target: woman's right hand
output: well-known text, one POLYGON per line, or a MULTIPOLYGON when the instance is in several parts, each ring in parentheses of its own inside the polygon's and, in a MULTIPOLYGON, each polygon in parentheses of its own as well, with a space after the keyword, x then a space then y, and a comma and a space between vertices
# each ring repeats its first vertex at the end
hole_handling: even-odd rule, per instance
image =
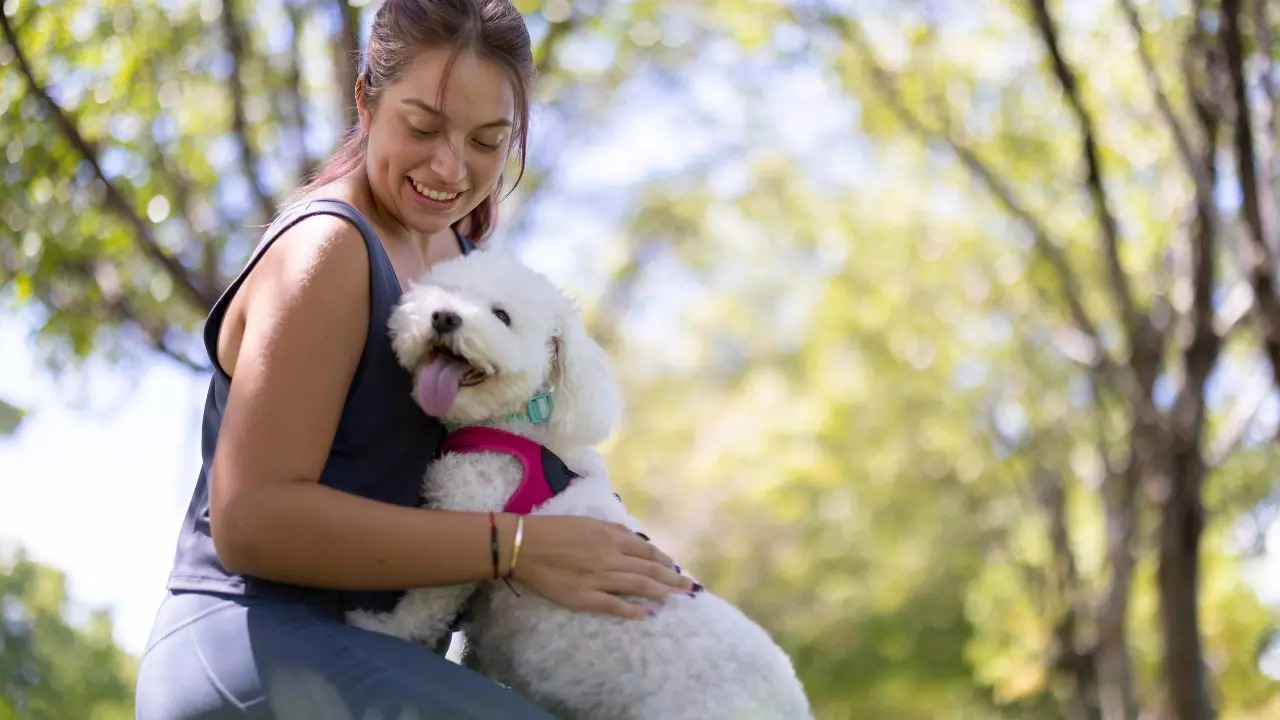
POLYGON ((601 612, 628 619, 643 619, 650 611, 649 606, 628 601, 621 596, 644 597, 661 604, 673 592, 692 592, 693 581, 677 572, 670 557, 623 525, 580 516, 536 515, 525 517, 522 545, 513 578, 545 598, 571 610, 601 612))

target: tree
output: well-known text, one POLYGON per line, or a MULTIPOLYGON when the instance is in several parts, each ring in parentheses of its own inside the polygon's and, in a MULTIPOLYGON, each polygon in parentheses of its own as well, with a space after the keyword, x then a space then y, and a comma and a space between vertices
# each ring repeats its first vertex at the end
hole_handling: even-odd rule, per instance
MULTIPOLYGON (((261 229, 295 186, 323 160, 352 119, 352 95, 363 10, 343 0, 277 0, 249 5, 231 0, 161 6, 124 0, 56 4, 8 3, 1 23, 0 65, 6 66, 0 127, 8 169, 0 178, 0 198, 6 210, 1 229, 0 279, 14 301, 37 317, 44 357, 63 366, 96 352, 105 357, 127 357, 141 350, 157 351, 194 370, 208 369, 192 331, 258 238, 261 229)), ((564 137, 589 138, 593 103, 606 96, 623 69, 637 66, 625 24, 651 9, 607 10, 594 4, 553 2, 530 18, 542 95, 562 95, 538 122, 555 126, 561 110, 576 119, 564 137), (559 49, 580 30, 610 44, 619 65, 576 73, 568 91, 558 64, 559 49)), ((538 148, 514 205, 528 204, 553 170, 557 145, 538 148)))
POLYGON ((114 643, 109 613, 94 610, 83 627, 70 624, 65 617, 69 612, 64 576, 55 569, 33 562, 20 551, 0 559, 0 651, 0 718, 44 720, 78 717, 106 720, 132 718, 136 661, 114 643))
MULTIPOLYGON (((508 237, 517 245, 541 223, 566 232, 585 214, 596 223, 562 279, 589 301, 593 327, 617 357, 633 405, 608 457, 624 496, 666 548, 771 629, 793 656, 822 718, 1124 717, 1166 709, 1170 717, 1264 718, 1280 695, 1257 661, 1275 629, 1275 616, 1243 586, 1238 521, 1273 507, 1274 422, 1264 421, 1275 387, 1274 258, 1274 19, 1263 2, 1144 3, 1098 0, 1084 10, 1046 2, 945 2, 571 3, 522 1, 537 45, 541 138, 523 188, 504 209, 508 237), (627 121, 670 111, 681 132, 655 149, 678 157, 624 186, 581 190, 560 174, 594 137, 629 138, 627 121)), ((195 367, 203 363, 193 329, 284 193, 322 158, 348 116, 351 49, 365 15, 343 2, 198 3, 161 7, 121 1, 6 5, 0 105, 9 168, 0 181, 0 295, 37 319, 48 357, 61 365, 90 354, 125 357, 143 347, 195 367)))
POLYGON ((1121 46, 1134 56, 1125 61, 1097 44, 1106 20, 1076 28, 1077 40, 1065 38, 1058 10, 1043 0, 1032 0, 993 12, 1025 22, 1038 48, 985 77, 975 68, 947 67, 958 60, 939 43, 950 15, 924 3, 901 12, 913 18, 897 68, 888 68, 873 37, 848 14, 806 7, 797 11, 811 27, 825 27, 844 43, 837 60, 853 89, 870 88, 900 128, 948 152, 1030 240, 1036 257, 1032 272, 1050 282, 1046 294, 1062 311, 1060 322, 1045 329, 1061 354, 1081 365, 1097 427, 1108 578, 1100 594, 1081 586, 1065 516, 1066 458, 1051 451, 1069 440, 1049 424, 998 433, 1006 452, 1033 456, 1028 474, 1050 528, 1054 551, 1047 578, 1057 596, 1057 669, 1072 680, 1079 694, 1073 706, 1081 716, 1136 717, 1138 704, 1128 628, 1139 560, 1153 548, 1143 540, 1144 517, 1154 524, 1164 689, 1172 718, 1202 718, 1214 713, 1203 650, 1199 593, 1204 549, 1206 480, 1238 444, 1264 397, 1280 377, 1280 303, 1274 286, 1276 233, 1273 131, 1266 123, 1275 114, 1273 24, 1265 3, 1197 3, 1180 16, 1162 16, 1159 34, 1133 1, 1102 8, 1100 15, 1132 35, 1121 46), (1251 371, 1250 347, 1259 350, 1268 369, 1265 382, 1233 392, 1235 404, 1213 428, 1209 421, 1211 376, 1251 371), (1143 162, 1107 141, 1106 132, 1141 141, 1115 112, 1135 106, 1145 122, 1160 122, 1166 150, 1143 162), (993 107, 984 99, 1008 94, 999 76, 1013 77, 1025 96, 1061 100, 1041 106, 993 107), (1158 194, 1181 215, 1181 226, 1143 210, 1158 194), (1238 214, 1213 196, 1225 183, 1241 198, 1238 214), (1046 133, 1070 133, 1076 149, 1053 144, 1046 133), (962 83, 963 90, 929 84, 931 76, 962 83), (1084 62, 1083 48, 1106 64, 1084 62), (1099 67, 1096 84, 1082 66, 1099 67), (1181 71, 1171 91, 1168 77, 1173 68, 1181 71), (1048 172, 1030 170, 1025 163, 1042 163, 1048 172))
MULTIPOLYGON (((894 202, 872 188, 878 217, 918 218, 886 228, 867 218, 835 223, 802 202, 788 202, 772 223, 753 210, 796 187, 822 198, 798 173, 750 183, 741 203, 700 202, 694 181, 646 206, 648 224, 664 225, 686 264, 706 271, 706 258, 759 250, 759 240, 716 240, 749 228, 787 248, 751 258, 762 267, 783 267, 798 285, 819 279, 795 270, 794 238, 811 239, 833 229, 882 239, 881 256, 901 242, 944 261, 950 273, 973 273, 959 288, 920 268, 920 257, 896 264, 863 253, 857 264, 875 264, 870 286, 834 277, 820 306, 844 303, 879 316, 870 335, 852 320, 837 331, 813 315, 800 354, 817 388, 768 368, 779 317, 748 297, 719 314, 702 313, 703 362, 712 362, 725 335, 749 347, 753 366, 715 365, 705 384, 726 373, 743 384, 703 402, 733 416, 720 424, 703 416, 692 428, 668 411, 658 417, 680 429, 647 428, 678 456, 698 453, 697 440, 737 429, 744 447, 714 445, 723 466, 695 465, 718 480, 782 476, 777 493, 732 508, 733 522, 762 537, 726 539, 717 547, 747 567, 723 568, 730 575, 758 573, 799 593, 831 579, 787 551, 813 550, 814 540, 790 538, 776 526, 802 521, 782 496, 799 494, 807 471, 769 461, 768 455, 799 444, 828 478, 872 471, 900 483, 912 462, 929 462, 930 449, 868 431, 867 420, 840 439, 875 437, 874 450, 901 454, 890 462, 860 462, 835 472, 840 451, 815 421, 778 433, 784 407, 827 407, 847 430, 849 413, 908 410, 890 433, 902 433, 915 422, 945 427, 939 407, 914 395, 923 378, 897 378, 902 363, 979 374, 983 396, 968 403, 970 440, 995 451, 949 448, 952 467, 980 466, 994 486, 977 491, 971 507, 1001 515, 1004 529, 977 542, 995 562, 974 572, 969 593, 990 619, 967 630, 969 659, 1002 702, 1053 695, 1068 717, 1136 717, 1141 705, 1181 717, 1267 712, 1276 688, 1257 668, 1275 621, 1248 591, 1224 591, 1222 574, 1238 572, 1226 539, 1241 511, 1268 501, 1272 488, 1261 468, 1276 455, 1255 418, 1277 379, 1271 325, 1274 230, 1265 230, 1277 187, 1259 180, 1257 167, 1275 167, 1267 130, 1251 130, 1246 97, 1271 98, 1272 29, 1261 2, 1242 20, 1239 6, 1181 8, 1156 24, 1141 17, 1158 9, 1123 2, 1100 15, 1073 17, 1069 40, 1048 4, 1031 2, 959 8, 943 3, 781 5, 859 99, 863 129, 887 145, 873 163, 882 184, 897 182, 890 158, 924 150, 912 189, 931 203, 894 202), (996 342, 970 367, 945 362, 959 349, 945 327, 920 330, 921 315, 942 311, 944 300, 952 324, 981 319, 1016 328, 1013 358, 996 342), (899 367, 872 366, 894 389, 887 398, 867 391, 852 408, 843 405, 831 368, 864 376, 868 349, 888 337, 899 367), (902 313, 869 308, 881 287, 906 274, 929 290, 896 290, 902 313), (970 268, 966 233, 985 233, 1004 248, 970 268), (758 405, 734 405, 761 374, 773 373, 776 390, 758 405), (1215 182, 1248 197, 1238 208, 1214 198, 1215 182), (709 227, 697 217, 728 214, 753 222, 709 227), (959 225, 938 219, 937 205, 967 220, 959 225), (1150 646, 1159 645, 1159 678, 1151 678, 1150 646), (1011 617, 1026 620, 1023 638, 1005 628, 1011 617), (1169 85, 1165 66, 1186 71, 1185 81, 1169 85), (1031 294, 1008 289, 1010 276, 1029 282, 1031 294), (1157 608, 1158 628, 1134 627, 1157 608), (1206 531, 1206 501, 1221 523, 1206 531), (1134 598, 1148 591, 1157 599, 1139 609, 1134 598), (974 306, 961 298, 974 292, 991 298, 974 306), (1216 667, 1207 678, 1205 635, 1216 667), (788 568, 785 577, 772 574, 769 558, 788 568), (1104 132, 1124 139, 1124 148, 1109 144, 1104 132)), ((811 508, 847 507, 866 487, 808 493, 811 508)), ((647 460, 633 476, 694 476, 694 470, 647 460)), ((890 716, 913 711, 855 706, 846 713, 890 716)), ((816 613, 828 622, 858 615, 823 605, 816 613)), ((883 506, 927 510, 899 496, 883 506)), ((952 383, 933 389, 965 402, 952 383)), ((968 543, 949 536, 960 559, 968 543)), ((1253 123, 1275 115, 1265 106, 1253 123)), ((838 636, 826 625, 814 637, 838 636)))

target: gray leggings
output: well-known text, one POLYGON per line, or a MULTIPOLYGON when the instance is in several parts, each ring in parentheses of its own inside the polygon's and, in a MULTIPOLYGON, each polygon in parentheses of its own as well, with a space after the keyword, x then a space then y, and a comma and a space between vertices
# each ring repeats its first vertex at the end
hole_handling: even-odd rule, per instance
POLYGON ((386 720, 486 718, 549 720, 553 717, 497 684, 421 646, 348 626, 314 608, 275 600, 183 593, 166 595, 140 665, 136 691, 137 720, 220 720, 224 718, 290 720, 386 720))

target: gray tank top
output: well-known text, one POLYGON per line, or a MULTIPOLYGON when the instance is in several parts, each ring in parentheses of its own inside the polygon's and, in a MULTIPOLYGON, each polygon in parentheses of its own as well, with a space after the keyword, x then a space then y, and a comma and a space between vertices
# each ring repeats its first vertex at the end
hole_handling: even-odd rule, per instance
MULTIPOLYGON (((351 205, 337 200, 313 200, 300 203, 283 211, 267 230, 244 268, 213 306, 204 326, 204 344, 214 367, 204 407, 202 431, 202 463, 179 535, 174 563, 166 586, 172 591, 189 591, 274 598, 304 603, 335 615, 353 609, 390 610, 402 592, 357 592, 293 586, 229 572, 219 563, 211 537, 209 510, 209 475, 232 379, 217 364, 217 338, 229 302, 263 253, 280 235, 302 219, 320 214, 344 218, 359 229, 370 259, 370 319, 365 344, 342 411, 332 446, 319 481, 333 488, 380 501, 405 506, 418 506, 422 476, 444 437, 443 424, 424 414, 411 398, 411 377, 394 359, 386 324, 402 292, 394 269, 368 220, 351 205)), ((463 254, 476 246, 459 233, 458 240, 463 254)))

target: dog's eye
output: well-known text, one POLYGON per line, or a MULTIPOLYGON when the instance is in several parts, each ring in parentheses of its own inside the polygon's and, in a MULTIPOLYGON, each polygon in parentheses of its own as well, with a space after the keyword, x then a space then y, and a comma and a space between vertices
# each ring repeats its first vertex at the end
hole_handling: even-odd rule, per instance
POLYGON ((507 312, 500 308, 493 308, 492 312, 504 325, 511 326, 511 319, 507 312))

